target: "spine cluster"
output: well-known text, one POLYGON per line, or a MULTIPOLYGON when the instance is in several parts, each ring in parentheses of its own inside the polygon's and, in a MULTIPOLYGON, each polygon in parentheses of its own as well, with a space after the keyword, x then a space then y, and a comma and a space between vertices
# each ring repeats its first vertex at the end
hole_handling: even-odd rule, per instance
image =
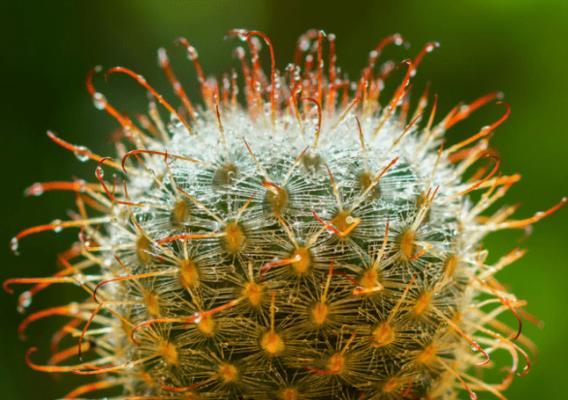
POLYGON ((51 358, 42 365, 33 346, 25 358, 32 369, 53 373, 68 372, 99 377, 69 392, 65 398, 81 398, 96 392, 122 399, 456 399, 462 390, 475 400, 477 391, 488 391, 500 399, 515 375, 527 373, 530 364, 525 349, 533 345, 519 330, 525 302, 506 292, 494 275, 525 253, 517 248, 490 265, 480 240, 497 230, 526 228, 564 205, 566 201, 526 219, 511 219, 515 206, 486 212, 520 177, 498 174, 499 160, 489 148, 489 138, 510 112, 506 103, 502 118, 452 146, 444 146, 444 133, 479 108, 499 98, 492 92, 439 118, 427 90, 411 106, 411 82, 423 57, 438 45, 429 42, 416 57, 397 66, 405 72, 389 100, 381 102, 382 93, 397 65, 390 60, 379 66, 378 59, 386 45, 404 43, 399 34, 380 40, 360 78, 350 82, 336 66, 334 36, 310 30, 299 39, 295 62, 279 73, 270 39, 258 31, 232 31, 246 46, 235 51, 243 73, 226 74, 219 80, 204 76, 196 50, 184 39, 178 39, 196 69, 204 105, 195 106, 178 81, 164 49, 158 51, 159 62, 181 104, 174 108, 143 77, 124 67, 114 67, 106 73, 128 75, 151 95, 148 111, 132 119, 115 108, 93 85, 96 69, 88 75, 87 86, 97 108, 105 111, 120 123, 123 135, 115 157, 103 157, 48 133, 51 140, 85 160, 95 160, 97 182, 48 182, 33 184, 26 193, 37 196, 53 189, 74 192, 78 209, 72 219, 29 228, 19 233, 11 243, 15 252, 22 238, 38 232, 80 227, 79 241, 59 258, 62 268, 52 277, 10 279, 3 286, 10 291, 13 284, 33 284, 19 299, 23 310, 40 291, 55 284, 70 283, 84 288, 85 296, 76 302, 31 313, 20 325, 20 334, 34 321, 57 314, 69 319, 54 335, 51 358), (472 368, 493 368, 492 353, 506 351, 513 360, 500 382, 487 382, 472 368), (263 41, 270 54, 270 73, 263 72, 260 54, 263 41), (519 320, 519 328, 510 328, 498 319, 506 311, 519 320))

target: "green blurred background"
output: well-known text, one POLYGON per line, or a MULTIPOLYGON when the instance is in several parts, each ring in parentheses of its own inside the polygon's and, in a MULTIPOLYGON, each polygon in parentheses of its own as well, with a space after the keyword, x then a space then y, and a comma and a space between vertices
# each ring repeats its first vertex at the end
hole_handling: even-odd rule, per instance
MULTIPOLYGON (((46 139, 45 129, 55 130, 74 143, 81 143, 103 154, 111 153, 110 134, 117 126, 112 119, 94 109, 84 87, 85 72, 95 64, 128 66, 144 74, 162 93, 174 98, 156 63, 156 48, 166 45, 180 78, 191 88, 196 87, 194 74, 182 51, 172 45, 178 35, 186 36, 198 49, 205 69, 217 75, 236 64, 231 54, 236 42, 222 39, 229 28, 241 27, 265 31, 274 41, 279 67, 284 67, 291 58, 297 36, 311 26, 337 34, 338 63, 354 77, 360 72, 372 47, 382 36, 399 31, 412 45, 408 51, 394 50, 387 54, 400 60, 415 54, 427 40, 440 40, 442 47, 426 58, 415 81, 418 90, 430 79, 434 91, 440 94, 440 110, 447 111, 460 100, 469 100, 495 89, 503 90, 513 109, 511 119, 498 130, 493 143, 502 155, 504 173, 522 172, 524 181, 511 191, 508 202, 523 204, 519 215, 526 216, 552 205, 568 192, 568 136, 566 130, 568 95, 568 0, 421 1, 343 1, 149 0, 59 1, 3 2, 1 28, 4 41, 1 64, 2 161, 2 217, 0 243, 4 243, 0 277, 49 275, 55 268, 55 253, 73 241, 75 233, 45 234, 22 242, 19 258, 7 252, 9 239, 21 228, 63 217, 72 202, 67 194, 51 193, 41 198, 23 198, 22 191, 32 182, 78 176, 93 178, 94 164, 82 164, 46 139)), ((510 399, 568 400, 568 348, 567 209, 536 225, 532 236, 525 240, 519 232, 498 234, 486 241, 494 259, 518 244, 530 249, 526 257, 501 274, 501 278, 519 297, 530 299, 529 310, 546 322, 543 330, 525 324, 525 331, 538 344, 539 352, 534 368, 527 377, 518 379, 507 393, 510 399)), ((1 293, 0 298, 0 399, 52 399, 68 391, 70 381, 60 376, 49 376, 29 370, 23 363, 23 354, 30 344, 19 340, 14 330, 23 317, 16 312, 16 297, 1 293)), ((145 92, 126 79, 113 78, 108 85, 100 79, 97 86, 117 104, 129 110, 144 110, 145 92)), ((452 131, 456 141, 497 117, 502 110, 492 105, 452 131)), ((30 308, 34 310, 56 303, 71 292, 60 288, 40 294, 30 308)), ((30 342, 44 343, 53 323, 43 321, 30 329, 30 342)))

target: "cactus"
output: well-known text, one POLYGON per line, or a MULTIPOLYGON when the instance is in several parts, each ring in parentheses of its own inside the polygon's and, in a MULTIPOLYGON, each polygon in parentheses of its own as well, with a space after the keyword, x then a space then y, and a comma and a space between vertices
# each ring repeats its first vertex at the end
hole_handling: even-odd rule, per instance
POLYGON ((479 108, 501 97, 493 92, 465 105, 460 105, 439 119, 427 89, 410 110, 410 83, 423 57, 438 45, 429 42, 415 58, 399 64, 405 76, 388 101, 380 103, 381 92, 396 64, 387 62, 377 69, 377 60, 386 45, 404 43, 400 35, 392 35, 379 42, 359 80, 351 82, 336 68, 334 36, 311 30, 299 39, 295 63, 278 72, 270 39, 260 32, 238 30, 230 32, 245 43, 251 61, 240 46, 236 53, 242 67, 242 84, 234 72, 218 81, 204 76, 196 50, 184 39, 179 40, 197 71, 204 105, 194 105, 178 81, 164 49, 159 49, 159 62, 182 105, 175 109, 141 76, 121 66, 108 70, 106 75, 125 74, 150 93, 149 112, 133 120, 114 107, 94 86, 95 68, 86 81, 96 107, 109 113, 121 126, 123 135, 114 158, 103 157, 48 132, 49 138, 84 161, 96 161, 96 182, 49 182, 33 184, 26 193, 36 196, 53 189, 75 193, 78 211, 70 219, 22 230, 11 243, 15 252, 21 239, 38 232, 80 227, 79 242, 59 257, 64 268, 51 277, 10 279, 3 285, 33 284, 19 299, 23 309, 39 291, 66 282, 83 287, 86 296, 77 302, 32 313, 21 323, 20 334, 35 320, 58 314, 70 319, 54 336, 52 357, 45 365, 36 361, 35 346, 27 352, 26 361, 33 370, 98 376, 67 394, 66 399, 97 392, 126 399, 436 399, 456 399, 463 389, 475 400, 477 391, 487 391, 500 398, 516 373, 526 373, 529 363, 525 348, 532 344, 519 330, 525 302, 506 292, 493 275, 525 253, 517 248, 491 265, 480 241, 492 231, 525 228, 564 205, 566 201, 526 219, 509 219, 516 207, 505 207, 488 214, 487 209, 503 196, 520 175, 498 175, 499 161, 487 144, 493 132, 509 115, 509 106, 503 103, 503 116, 474 135, 450 146, 444 146, 444 133, 479 108), (474 367, 492 367, 491 353, 504 350, 513 360, 500 382, 488 383, 470 370, 474 367), (265 75, 259 60, 263 41, 270 54, 271 70, 265 75), (519 328, 510 328, 497 318, 509 311, 519 320, 519 328))

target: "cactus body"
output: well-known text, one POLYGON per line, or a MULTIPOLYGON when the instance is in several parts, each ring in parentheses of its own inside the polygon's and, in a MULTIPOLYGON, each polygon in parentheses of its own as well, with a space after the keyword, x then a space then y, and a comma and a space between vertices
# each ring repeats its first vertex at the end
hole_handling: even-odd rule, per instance
MULTIPOLYGON (((270 40, 259 32, 235 31, 252 53, 251 65, 240 48, 237 53, 243 65, 245 107, 238 104, 238 81, 230 75, 218 82, 203 77, 195 49, 181 39, 198 71, 204 103, 202 110, 192 104, 178 82, 162 49, 158 58, 184 108, 181 112, 171 106, 143 78, 120 66, 109 71, 128 75, 144 87, 171 116, 167 124, 153 100, 148 113, 135 122, 118 111, 93 87, 91 73, 87 84, 97 107, 114 116, 124 129, 124 144, 118 145, 118 158, 104 158, 49 134, 55 142, 84 158, 97 161, 97 183, 35 184, 28 192, 35 195, 51 189, 73 190, 78 198, 77 218, 25 230, 16 236, 13 246, 30 233, 80 226, 80 243, 64 256, 66 269, 50 278, 15 279, 7 283, 35 283, 22 297, 22 306, 41 289, 56 283, 80 283, 88 295, 84 302, 63 306, 50 314, 70 316, 70 322, 58 334, 57 345, 74 336, 83 359, 69 364, 73 350, 57 352, 49 366, 32 362, 33 347, 28 354, 28 363, 37 370, 102 376, 101 380, 81 386, 67 395, 70 399, 98 390, 110 390, 121 398, 196 399, 352 399, 456 399, 462 388, 474 399, 476 389, 499 395, 517 371, 519 354, 525 354, 518 343, 531 344, 517 332, 496 320, 500 314, 510 310, 518 317, 523 303, 505 291, 492 275, 523 254, 517 249, 490 266, 479 241, 491 231, 526 227, 565 204, 523 220, 508 220, 513 208, 482 215, 519 177, 496 175, 498 160, 488 152, 488 138, 504 117, 472 137, 446 149, 442 147, 444 132, 476 109, 498 97, 491 93, 435 122, 435 102, 429 112, 426 92, 419 100, 415 110, 409 111, 409 82, 423 56, 436 46, 429 43, 415 59, 402 64, 407 73, 391 98, 382 105, 378 100, 391 64, 386 63, 379 74, 373 70, 378 56, 385 44, 402 42, 398 34, 383 40, 371 55, 369 65, 353 86, 335 68, 334 39, 331 34, 328 64, 324 71, 323 33, 309 32, 299 40, 299 61, 307 53, 306 68, 292 66, 280 75, 274 68, 265 76, 258 61, 261 37, 273 55, 270 40), (499 349, 510 353, 515 362, 501 383, 489 384, 469 372, 472 366, 489 366, 489 355, 499 349), (467 196, 476 190, 483 193, 476 203, 467 196), (112 168, 119 178, 107 178, 112 168), (485 163, 476 173, 472 167, 485 163)), ((44 316, 36 313, 24 321, 22 332, 29 323, 44 316)))

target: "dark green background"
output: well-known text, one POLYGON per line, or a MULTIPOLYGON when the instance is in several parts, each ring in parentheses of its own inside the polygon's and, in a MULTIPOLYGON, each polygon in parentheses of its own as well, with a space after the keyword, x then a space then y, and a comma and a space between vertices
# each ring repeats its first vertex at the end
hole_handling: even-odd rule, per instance
MULTIPOLYGON (((195 88, 193 69, 172 40, 184 34, 198 49, 206 71, 218 74, 235 64, 230 54, 236 43, 222 39, 229 28, 242 27, 264 30, 274 41, 279 66, 284 67, 292 55, 296 37, 311 26, 337 34, 338 62, 355 77, 364 65, 369 50, 382 36, 399 31, 413 44, 407 53, 399 49, 388 54, 401 59, 416 53, 426 40, 439 40, 443 46, 425 59, 415 83, 420 89, 428 79, 440 97, 440 110, 446 111, 460 100, 469 100, 497 88, 504 91, 514 110, 510 119, 497 133, 493 142, 503 158, 502 169, 505 173, 521 172, 524 180, 511 191, 508 202, 523 204, 519 215, 526 216, 552 205, 568 192, 568 137, 565 124, 568 113, 568 0, 424 1, 248 1, 230 0, 13 1, 2 1, 1 101, 1 232, 0 243, 4 243, 0 276, 42 276, 55 270, 54 255, 74 239, 74 233, 46 234, 22 242, 20 258, 7 252, 9 239, 21 228, 63 217, 71 204, 68 194, 52 193, 40 198, 23 198, 22 190, 32 182, 78 176, 93 178, 94 164, 80 164, 75 158, 49 142, 45 134, 47 128, 60 132, 64 137, 107 155, 111 150, 109 135, 117 125, 108 117, 94 109, 84 89, 84 75, 95 64, 129 66, 142 73, 166 95, 173 98, 156 62, 156 48, 167 45, 179 75, 190 89, 195 88)), ((530 299, 529 310, 547 323, 542 330, 527 325, 526 331, 539 346, 539 357, 530 375, 516 381, 508 394, 511 399, 559 400, 568 398, 568 348, 567 209, 536 225, 532 236, 520 245, 530 249, 526 257, 500 275, 520 298, 530 299)), ((16 297, 0 294, 0 399, 51 399, 68 391, 68 380, 29 371, 23 363, 24 350, 31 344, 19 342, 14 329, 22 317, 15 312, 16 297)), ((97 86, 123 108, 142 111, 145 103, 144 92, 126 79, 113 78, 108 85, 100 79, 97 86)), ((458 139, 493 120, 502 110, 490 106, 453 130, 451 135, 458 139)), ((486 243, 494 251, 492 260, 519 243, 521 232, 494 235, 486 243)), ((36 297, 32 310, 55 303, 69 292, 59 288, 36 297)), ((43 343, 52 326, 47 322, 31 327, 31 341, 43 343)))

